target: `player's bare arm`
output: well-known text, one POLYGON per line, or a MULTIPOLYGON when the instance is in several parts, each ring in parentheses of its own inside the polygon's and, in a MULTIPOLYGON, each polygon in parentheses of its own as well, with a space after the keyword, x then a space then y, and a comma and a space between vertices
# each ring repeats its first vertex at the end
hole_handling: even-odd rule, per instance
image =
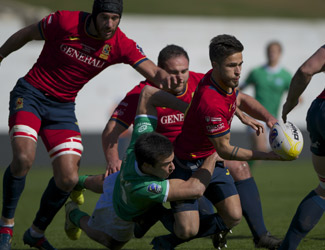
POLYGON ((301 65, 297 71, 292 79, 290 86, 285 104, 283 105, 282 118, 286 123, 286 117, 289 112, 298 104, 299 98, 306 88, 311 80, 313 75, 325 71, 325 45, 324 45, 316 51, 310 58, 301 65))
POLYGON ((166 71, 159 67, 150 60, 146 60, 137 66, 135 69, 146 78, 153 82, 156 86, 162 89, 168 90, 174 88, 174 85, 181 79, 179 79, 174 75, 168 74, 166 71))
POLYGON ((139 101, 138 105, 137 114, 148 114, 157 116, 156 106, 157 107, 166 107, 184 112, 185 112, 186 108, 187 108, 188 104, 176 98, 175 96, 164 91, 151 86, 145 86, 142 91, 139 98, 139 101))
POLYGON ((110 120, 106 125, 102 133, 102 145, 105 157, 107 163, 107 167, 106 168, 109 174, 119 171, 121 166, 122 161, 120 160, 118 150, 118 141, 119 137, 126 129, 126 128, 115 121, 114 120, 110 120))
POLYGON ((240 92, 238 92, 237 101, 237 105, 240 109, 248 114, 254 118, 266 122, 267 126, 271 128, 277 120, 277 119, 270 114, 265 107, 261 104, 254 98, 244 93, 240 92))
POLYGON ((253 118, 245 114, 237 107, 235 113, 235 115, 239 118, 242 123, 248 126, 249 126, 256 131, 257 135, 261 134, 259 133, 264 133, 264 126, 256 120, 253 118))
POLYGON ((210 140, 213 144, 219 156, 226 160, 236 160, 240 161, 257 160, 285 160, 276 154, 272 151, 267 153, 268 152, 255 151, 243 148, 236 146, 230 145, 230 133, 227 134, 223 136, 212 138, 210 138, 210 140))
POLYGON ((10 37, 7 40, 0 48, 0 51, 1 57, 5 58, 6 57, 11 53, 19 49, 29 42, 33 40, 41 40, 43 39, 41 35, 39 30, 38 23, 36 23, 23 28, 15 33, 10 37))
POLYGON ((216 161, 222 160, 216 152, 210 156, 206 158, 203 164, 196 173, 193 174, 191 178, 186 181, 179 179, 169 179, 170 187, 169 191, 167 200, 170 201, 180 200, 187 199, 196 199, 200 197, 204 194, 206 188, 209 183, 214 170, 216 161))

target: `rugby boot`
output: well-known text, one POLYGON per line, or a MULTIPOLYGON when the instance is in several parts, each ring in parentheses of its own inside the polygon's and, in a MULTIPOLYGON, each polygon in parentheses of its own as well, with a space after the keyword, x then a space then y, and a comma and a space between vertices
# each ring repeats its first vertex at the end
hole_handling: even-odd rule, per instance
POLYGON ((228 233, 232 233, 232 231, 230 230, 224 230, 212 235, 212 240, 214 248, 218 249, 219 250, 223 248, 227 248, 227 239, 226 237, 228 233))
POLYGON ((11 244, 13 232, 13 228, 12 227, 8 227, 2 226, 0 228, 0 250, 10 250, 11 248, 11 244))
POLYGON ((83 194, 86 189, 83 189, 79 190, 72 190, 71 194, 70 192, 70 197, 72 201, 79 205, 85 204, 84 203, 84 196, 83 194))
POLYGON ((29 228, 24 234, 23 239, 24 244, 26 245, 26 244, 30 246, 31 247, 41 250, 58 250, 52 246, 44 236, 40 238, 36 238, 31 236, 29 228))
POLYGON ((166 235, 162 236, 154 237, 150 244, 153 245, 152 249, 157 250, 173 250, 175 249, 173 245, 167 240, 165 239, 167 239, 169 235, 166 235))
POLYGON ((282 240, 277 238, 273 236, 268 232, 267 232, 258 239, 254 240, 255 246, 257 248, 265 248, 271 250, 275 250, 279 248, 282 242, 282 240))
POLYGON ((79 239, 81 234, 82 230, 73 223, 70 219, 70 212, 76 209, 79 209, 78 205, 75 202, 71 201, 65 204, 65 212, 66 216, 65 221, 65 227, 64 227, 66 235, 67 235, 69 239, 74 240, 75 240, 79 239))

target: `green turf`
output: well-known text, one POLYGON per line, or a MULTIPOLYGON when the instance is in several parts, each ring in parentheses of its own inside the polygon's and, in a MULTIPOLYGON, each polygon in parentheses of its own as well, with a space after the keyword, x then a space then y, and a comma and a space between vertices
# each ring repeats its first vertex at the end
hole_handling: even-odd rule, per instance
MULTIPOLYGON (((157 1, 159 0, 124 0, 124 13, 149 14, 178 15, 197 15, 204 16, 227 17, 231 17, 235 16, 242 17, 268 17, 301 18, 310 18, 315 19, 320 18, 324 18, 325 0, 314 0, 310 1, 300 0, 276 0, 270 1, 252 0, 248 1, 238 0, 179 0, 176 1, 172 0, 157 1)), ((90 11, 93 0, 55 0, 18 0, 21 2, 42 6, 46 6, 53 10, 61 9, 74 10, 81 10, 90 11)))
MULTIPOLYGON (((269 162, 253 167, 252 171, 258 185, 262 201, 265 222, 269 230, 275 235, 279 237, 284 236, 294 213, 299 203, 302 199, 310 190, 316 186, 318 182, 310 162, 299 160, 292 162, 269 162)), ((22 244, 22 236, 24 232, 30 225, 38 208, 41 193, 51 175, 52 170, 48 167, 36 168, 35 166, 31 171, 28 177, 25 190, 19 204, 16 214, 16 224, 14 232, 13 249, 30 249, 22 244)), ((65 235, 63 230, 64 218, 64 212, 62 208, 47 230, 47 236, 51 243, 59 249, 63 250, 74 249, 105 249, 99 245, 89 240, 84 233, 78 241, 70 241, 65 235)), ((229 237, 228 244, 228 249, 234 249, 238 250, 247 249, 253 249, 252 237, 244 219, 237 227, 233 229, 233 234, 229 237)), ((299 246, 299 250, 321 249, 325 249, 325 226, 324 219, 311 231, 299 246)), ((138 249, 140 250, 151 249, 149 244, 153 237, 167 232, 159 223, 148 232, 143 239, 132 239, 125 247, 125 249, 138 249)), ((182 245, 176 249, 213 249, 210 238, 205 238, 192 241, 182 245)), ((99 196, 87 191, 85 195, 86 203, 81 208, 90 214, 99 196)), ((99 173, 103 170, 98 168, 82 167, 80 173, 82 174, 86 173, 93 174, 99 173)), ((1 168, 1 176, 4 170, 1 168)))

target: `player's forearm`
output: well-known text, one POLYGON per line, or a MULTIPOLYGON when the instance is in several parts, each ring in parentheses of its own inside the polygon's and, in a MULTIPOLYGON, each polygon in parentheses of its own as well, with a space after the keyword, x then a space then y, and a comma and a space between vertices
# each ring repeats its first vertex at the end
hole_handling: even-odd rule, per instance
POLYGON ((241 97, 240 103, 238 107, 243 111, 248 114, 252 117, 259 120, 266 121, 270 120, 270 118, 274 118, 273 117, 262 104, 260 104, 257 100, 250 96, 242 93, 240 93, 241 97))
POLYGON ((165 107, 181 111, 181 112, 185 112, 186 108, 187 108, 188 104, 180 100, 173 95, 157 88, 150 86, 145 86, 142 91, 140 97, 139 101, 137 114, 142 113, 140 112, 156 116, 156 107, 165 107))
MULTIPOLYGON (((10 37, 7 40, 0 48, 0 52, 1 56, 5 58, 6 57, 13 52, 20 49, 22 47, 27 43, 33 40, 37 39, 37 40, 41 39, 40 33, 39 35, 35 34, 35 24, 24 28, 15 33, 10 37)), ((38 29, 37 32, 39 33, 38 29)))

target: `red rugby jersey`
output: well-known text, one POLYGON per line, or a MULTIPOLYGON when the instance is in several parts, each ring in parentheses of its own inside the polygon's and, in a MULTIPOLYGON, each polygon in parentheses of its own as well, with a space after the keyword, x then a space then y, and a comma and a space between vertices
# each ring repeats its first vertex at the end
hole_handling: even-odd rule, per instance
MULTIPOLYGON (((115 120, 127 128, 133 123, 135 117, 139 96, 144 86, 149 85, 153 86, 154 85, 147 81, 143 81, 138 85, 131 90, 127 94, 124 98, 118 105, 111 117, 111 119, 115 120)), ((178 111, 167 108, 162 108, 158 107, 157 110, 158 119, 158 123, 156 131, 166 136, 173 142, 177 136, 181 131, 181 126, 182 128, 184 118, 184 114, 178 111)), ((176 97, 180 99, 185 102, 190 103, 193 94, 198 84, 204 75, 205 74, 192 72, 190 70, 189 77, 187 87, 183 94, 176 97)))
POLYGON ((129 64, 134 67, 143 61, 147 59, 141 48, 132 40, 130 39, 118 28, 112 38, 104 41, 90 35, 87 31, 86 23, 90 21, 90 14, 85 12, 75 11, 57 11, 44 18, 40 21, 39 25, 40 31, 45 41, 42 51, 37 61, 24 78, 36 88, 48 93, 62 101, 67 102, 74 101, 81 88, 91 79, 107 67, 114 64, 121 63, 129 64))
POLYGON ((212 154, 215 150, 213 145, 209 139, 210 138, 222 136, 230 132, 230 127, 236 108, 236 99, 237 91, 235 90, 230 93, 227 93, 212 79, 211 74, 212 70, 210 70, 204 77, 200 84, 195 92, 192 102, 185 116, 184 125, 183 123, 182 131, 174 142, 174 147, 175 155, 181 159, 187 160, 191 160, 200 158, 204 158, 212 154))

